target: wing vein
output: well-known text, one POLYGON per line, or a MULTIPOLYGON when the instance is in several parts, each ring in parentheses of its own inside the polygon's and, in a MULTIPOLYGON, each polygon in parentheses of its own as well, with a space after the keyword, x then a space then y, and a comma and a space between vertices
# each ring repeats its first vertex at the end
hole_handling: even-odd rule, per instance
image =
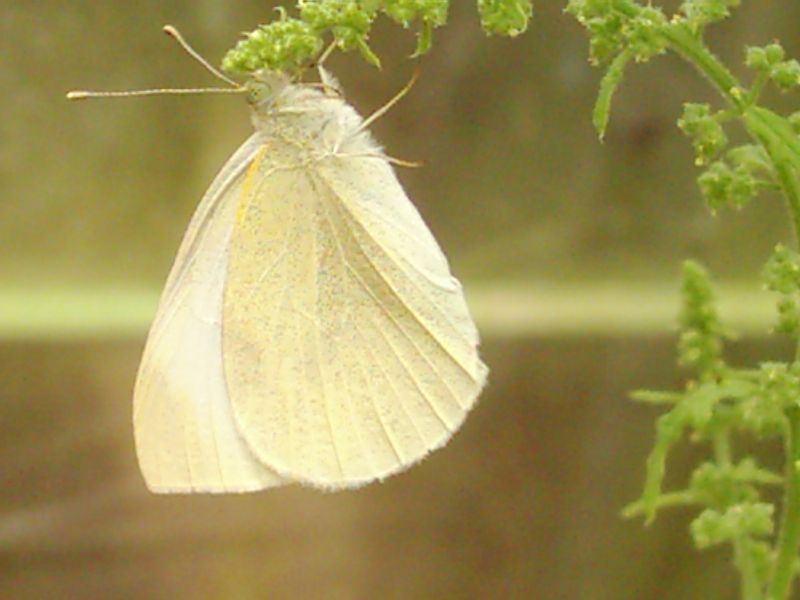
MULTIPOLYGON (((329 400, 329 396, 320 349, 320 325, 318 321, 319 311, 319 266, 317 262, 317 255, 319 248, 319 242, 315 231, 311 231, 311 246, 309 267, 313 275, 314 286, 313 291, 315 297, 316 311, 316 318, 312 320, 311 325, 314 341, 314 349, 316 356, 316 365, 320 381, 324 411, 340 477, 344 477, 344 471, 335 429, 332 422, 329 400)), ((304 224, 308 228, 308 223, 304 224)))
MULTIPOLYGON (((409 367, 407 363, 400 355, 396 347, 390 341, 379 325, 373 318, 372 320, 377 329, 397 361, 411 381, 419 394, 426 402, 439 421, 440 421, 446 430, 452 431, 448 423, 442 415, 439 408, 433 403, 409 367)), ((445 385, 458 404, 457 399, 445 381, 445 385)), ((444 382, 440 375, 439 379, 444 382)))
MULTIPOLYGON (((453 390, 450 385, 426 353, 419 348, 408 333, 400 325, 387 307, 375 295, 363 279, 352 266, 348 264, 347 266, 351 275, 361 286, 397 329, 409 342, 419 355, 429 366, 436 374, 457 404, 463 408, 457 394, 453 390)), ((390 343, 381 330, 381 334, 387 342, 387 344, 404 367, 408 373, 404 362, 400 359, 394 346, 390 343)), ((417 388, 418 386, 416 380, 412 378, 417 388)), ((435 412, 437 410, 432 406, 435 412)))
POLYGON ((184 454, 187 465, 187 471, 190 489, 195 490, 195 481, 196 479, 192 468, 189 450, 189 446, 187 434, 187 429, 185 419, 181 419, 182 433, 184 444, 184 454))
MULTIPOLYGON (((346 389, 345 402, 350 423, 358 440, 358 444, 366 458, 373 474, 378 471, 374 453, 370 445, 365 442, 363 433, 356 420, 353 402, 353 397, 355 388, 350 380, 349 365, 342 365, 341 374, 342 380, 346 389)), ((324 200, 320 200, 320 204, 324 219, 320 220, 320 228, 324 228, 327 223, 328 234, 334 245, 334 250, 342 260, 341 264, 333 260, 333 265, 337 267, 343 282, 347 274, 344 268, 344 260, 337 235, 327 215, 327 209, 324 205, 324 200)), ((345 322, 352 322, 352 312, 348 307, 340 306, 339 327, 345 322)), ((309 176, 309 184, 315 188, 315 181, 309 176)), ((336 298, 336 294, 331 294, 331 298, 336 298)), ((339 352, 337 356, 343 356, 339 352)))
MULTIPOLYGON (((375 355, 366 343, 363 333, 359 327, 357 321, 353 321, 356 330, 365 342, 364 346, 373 358, 373 363, 377 365, 384 377, 388 382, 398 402, 423 444, 427 444, 416 422, 412 417, 405 403, 402 399, 390 377, 387 374, 375 355)), ((334 233, 337 246, 340 250, 342 260, 349 272, 353 270, 348 260, 343 248, 342 241, 327 211, 327 205, 324 195, 320 195, 319 203, 323 208, 324 214, 334 233)), ((379 307, 383 305, 378 301, 379 307)))
MULTIPOLYGON (((376 242, 399 268, 403 268, 404 263, 415 272, 421 275, 433 285, 442 289, 448 289, 443 286, 432 278, 429 273, 419 268, 416 264, 396 259, 383 244, 370 234, 371 239, 376 242)), ((349 158, 367 158, 380 161, 386 161, 386 157, 379 155, 368 155, 347 153, 346 154, 335 155, 340 158, 344 157, 349 158)), ((392 227, 394 223, 388 219, 380 212, 373 212, 372 214, 388 227, 392 227)), ((413 231, 413 241, 420 244, 429 243, 429 241, 418 236, 413 231)), ((332 191, 334 186, 328 184, 332 191)), ((324 175, 319 175, 324 178, 324 175)))
MULTIPOLYGON (((439 346, 453 359, 454 363, 474 381, 477 381, 471 372, 437 336, 432 333, 424 321, 411 306, 407 303, 384 273, 379 269, 370 255, 363 247, 354 231, 352 236, 363 257, 369 262, 373 269, 389 288, 395 292, 395 296, 402 302, 409 314, 413 317, 435 342, 439 346)), ((432 301, 426 292, 420 289, 418 285, 403 271, 407 279, 421 293, 428 303, 458 334, 464 342, 471 346, 472 342, 465 337, 453 323, 449 316, 441 311, 436 302, 432 301)), ((329 191, 338 202, 336 204, 342 207, 343 214, 342 219, 349 229, 353 230, 353 223, 358 223, 356 219, 332 187, 323 180, 329 191)), ((361 229, 374 241, 374 239, 362 225, 361 229)), ((396 266, 396 260, 389 257, 396 266)), ((384 255, 388 256, 385 250, 384 255)), ((383 248, 379 243, 379 247, 383 248)))
MULTIPOLYGON (((405 464, 398 447, 392 435, 375 403, 375 399, 371 387, 369 378, 363 369, 362 365, 358 362, 358 367, 361 371, 366 385, 369 390, 368 396, 370 400, 370 404, 377 418, 383 432, 399 463, 405 464)), ((349 269, 349 264, 339 235, 328 213, 328 208, 323 196, 320 201, 325 218, 330 228, 335 243, 336 249, 344 266, 349 269)), ((353 319, 352 324, 354 329, 365 343, 363 335, 357 327, 357 321, 353 319)), ((313 187, 315 182, 310 178, 313 187)))
MULTIPOLYGON (((462 409, 464 408, 458 396, 430 358, 417 344, 405 329, 400 325, 395 317, 380 299, 374 293, 344 255, 342 259, 351 275, 373 301, 382 310, 397 329, 425 361, 442 382, 451 396, 462 409)), ((424 324, 417 319, 423 330, 442 348, 458 367, 474 381, 471 375, 434 336, 430 334, 424 324)), ((369 258, 364 250, 359 244, 354 234, 352 238, 360 253, 370 265, 390 288, 395 291, 381 274, 378 268, 369 258)), ((415 315, 401 299, 402 304, 410 314, 415 315)), ((395 348, 387 341, 390 348, 396 353, 395 348)), ((329 223, 334 227, 329 217, 329 223)))
MULTIPOLYGON (((408 277, 407 269, 403 265, 410 265, 414 271, 424 275, 427 280, 431 281, 429 277, 423 273, 414 265, 398 258, 361 223, 353 211, 320 171, 319 177, 332 194, 339 200, 339 204, 346 213, 345 220, 352 229, 350 222, 358 224, 361 230, 382 252, 398 269, 404 273, 412 284, 429 303, 439 313, 467 344, 472 345, 473 341, 465 335, 457 325, 451 320, 450 316, 439 309, 437 303, 432 300, 427 291, 423 289, 415 282, 413 277, 408 277)), ((421 323, 419 316, 409 306, 409 311, 421 323)), ((357 243, 361 247, 358 237, 354 235, 357 243)), ((390 282, 385 283, 394 289, 390 282)), ((382 278, 386 279, 381 272, 382 278)))
MULTIPOLYGON (((399 464, 406 464, 398 445, 384 419, 375 402, 375 396, 374 389, 361 363, 357 362, 357 367, 361 373, 367 389, 371 407, 378 421, 381 426, 381 430, 384 434, 399 464)), ((363 337, 358 329, 355 321, 353 321, 353 328, 363 340, 363 337)))
MULTIPOLYGON (((412 417, 405 403, 402 399, 392 380, 387 374, 384 368, 371 348, 365 342, 364 346, 372 359, 373 364, 377 366, 384 378, 388 383, 399 405, 419 438, 426 448, 428 444, 423 436, 416 421, 412 417)), ((362 340, 366 341, 363 333, 358 323, 354 321, 355 328, 362 340)))

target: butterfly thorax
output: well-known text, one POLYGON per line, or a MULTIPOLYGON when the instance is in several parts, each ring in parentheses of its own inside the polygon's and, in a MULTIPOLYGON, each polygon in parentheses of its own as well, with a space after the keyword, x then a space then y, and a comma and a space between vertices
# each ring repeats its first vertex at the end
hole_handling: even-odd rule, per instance
POLYGON ((275 150, 292 154, 299 160, 320 160, 337 156, 357 154, 376 154, 382 152, 368 132, 362 129, 363 118, 340 96, 328 90, 324 91, 306 84, 274 80, 268 84, 272 92, 255 102, 251 101, 251 118, 255 129, 269 141, 277 142, 275 150))

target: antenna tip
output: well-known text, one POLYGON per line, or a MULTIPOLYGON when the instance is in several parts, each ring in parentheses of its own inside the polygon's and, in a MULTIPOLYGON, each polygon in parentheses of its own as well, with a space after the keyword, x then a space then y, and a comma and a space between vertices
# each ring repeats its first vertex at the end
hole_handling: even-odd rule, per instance
POLYGON ((78 100, 85 99, 89 97, 89 93, 84 91, 71 91, 66 94, 66 98, 69 100, 78 100))
POLYGON ((172 37, 177 38, 179 37, 179 34, 177 30, 174 26, 170 25, 165 25, 162 29, 163 32, 172 37))

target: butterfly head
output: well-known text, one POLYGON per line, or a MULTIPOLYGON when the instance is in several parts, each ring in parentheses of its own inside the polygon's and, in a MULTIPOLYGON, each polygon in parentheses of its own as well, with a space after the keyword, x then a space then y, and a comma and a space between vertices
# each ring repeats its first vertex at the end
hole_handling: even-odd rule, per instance
POLYGON ((275 100, 286 88, 290 83, 290 79, 283 73, 272 71, 263 70, 255 72, 245 85, 248 103, 255 109, 266 108, 273 104, 275 100))

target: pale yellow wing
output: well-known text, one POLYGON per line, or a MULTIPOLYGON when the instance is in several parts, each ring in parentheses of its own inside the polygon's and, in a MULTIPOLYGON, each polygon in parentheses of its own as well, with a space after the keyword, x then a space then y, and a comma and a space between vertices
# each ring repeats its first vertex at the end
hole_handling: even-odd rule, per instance
POLYGON ((319 165, 284 168, 274 164, 265 165, 260 184, 244 208, 231 242, 223 324, 224 368, 238 429, 262 462, 284 476, 324 488, 351 487, 396 473, 445 443, 460 425, 484 384, 486 371, 477 354, 478 339, 459 284, 450 274, 447 262, 384 158, 344 157, 319 165))
POLYGON ((239 492, 256 490, 281 484, 283 480, 256 459, 236 429, 225 384, 222 360, 221 328, 223 291, 228 264, 228 246, 248 167, 261 148, 261 137, 253 135, 231 159, 218 176, 197 209, 179 250, 148 337, 134 392, 134 426, 137 452, 141 469, 148 487, 154 492, 239 492))

